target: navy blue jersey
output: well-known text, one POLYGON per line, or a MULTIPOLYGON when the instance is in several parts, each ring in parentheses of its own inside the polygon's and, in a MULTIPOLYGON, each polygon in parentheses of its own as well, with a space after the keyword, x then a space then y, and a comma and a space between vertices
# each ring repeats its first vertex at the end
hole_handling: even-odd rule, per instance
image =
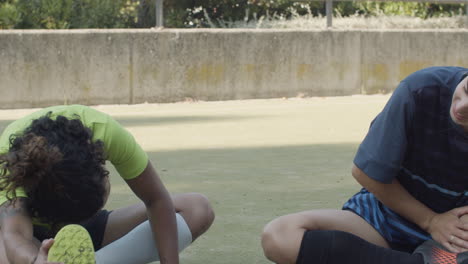
POLYGON ((358 150, 354 160, 355 165, 371 178, 384 183, 389 183, 396 178, 405 188, 414 197, 436 212, 439 213, 468 204, 468 136, 461 127, 452 121, 449 113, 453 94, 456 87, 468 73, 468 69, 459 67, 432 67, 415 72, 402 81, 395 91, 383 110, 372 122, 368 133, 358 150))

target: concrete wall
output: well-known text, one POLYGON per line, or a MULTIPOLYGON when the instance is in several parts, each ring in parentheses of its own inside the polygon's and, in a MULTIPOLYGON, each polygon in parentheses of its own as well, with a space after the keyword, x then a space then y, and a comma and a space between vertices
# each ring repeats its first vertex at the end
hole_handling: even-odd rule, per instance
POLYGON ((174 102, 189 99, 202 100, 219 100, 305 96, 329 96, 391 92, 402 78, 414 71, 427 66, 446 65, 468 67, 468 30, 424 31, 394 31, 290 30, 179 30, 173 29, 149 30, 110 30, 0 31, 0 108, 38 107, 56 104, 126 104, 146 102, 174 102))

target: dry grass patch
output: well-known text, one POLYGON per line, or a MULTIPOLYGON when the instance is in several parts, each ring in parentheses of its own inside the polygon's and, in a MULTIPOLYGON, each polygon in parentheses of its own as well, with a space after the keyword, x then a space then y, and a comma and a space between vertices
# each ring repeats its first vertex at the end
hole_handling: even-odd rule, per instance
MULTIPOLYGON (((333 28, 340 29, 464 29, 468 28, 468 16, 441 17, 422 19, 417 17, 403 16, 391 16, 381 15, 368 17, 357 15, 346 17, 333 17, 333 28)), ((318 16, 320 17, 309 15, 302 16, 295 15, 290 19, 278 16, 255 18, 249 21, 218 21, 214 23, 210 20, 211 27, 236 28, 265 28, 288 29, 326 29, 326 17, 318 16)))

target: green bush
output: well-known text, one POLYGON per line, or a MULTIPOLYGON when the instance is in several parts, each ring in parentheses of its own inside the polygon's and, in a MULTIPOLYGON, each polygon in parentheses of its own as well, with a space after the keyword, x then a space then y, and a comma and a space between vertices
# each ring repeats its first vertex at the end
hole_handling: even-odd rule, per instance
MULTIPOLYGON (((165 10, 166 14, 165 25, 168 27, 217 27, 221 26, 227 22, 257 20, 261 18, 274 18, 287 19, 303 15, 326 16, 325 2, 308 1, 274 0, 196 0, 192 1, 184 0, 166 0, 165 10)), ((445 16, 461 15, 464 14, 464 5, 460 4, 440 4, 409 2, 333 2, 335 15, 345 16, 349 16, 358 14, 368 16, 383 15, 403 15, 423 18, 445 16)))
POLYGON ((301 4, 288 0, 208 0, 186 1, 167 0, 166 9, 166 18, 165 22, 168 27, 176 26, 193 27, 214 27, 218 26, 225 21, 247 21, 257 19, 266 16, 279 16, 287 18, 291 16, 294 11, 304 15, 308 10, 320 10, 324 9, 324 3, 318 2, 314 2, 306 4, 301 4))
POLYGON ((0 1, 0 29, 10 29, 14 28, 15 24, 17 24, 20 20, 20 16, 15 5, 9 1, 0 1))
POLYGON ((69 28, 72 9, 72 0, 66 0, 60 1, 56 0, 16 0, 16 6, 21 18, 19 22, 15 26, 15 28, 29 28, 38 29, 43 28, 50 29, 69 28))
POLYGON ((56 29, 81 28, 112 28, 127 27, 131 25, 135 16, 134 5, 133 1, 121 0, 16 0, 16 6, 21 18, 19 22, 15 24, 15 28, 33 28, 56 29))
MULTIPOLYGON (((13 28, 25 29, 30 28, 58 29, 79 28, 147 28, 155 26, 155 0, 0 0, 0 29, 13 28)), ((239 21, 248 22, 263 19, 288 19, 304 15, 313 16, 325 16, 325 2, 310 1, 274 0, 164 0, 164 26, 169 27, 185 28, 206 27, 223 27, 227 24, 239 21)), ((334 14, 340 16, 352 16, 357 14, 366 16, 387 15, 403 15, 423 18, 445 16, 462 15, 465 11, 464 5, 458 4, 438 4, 410 2, 334 2, 334 14)))

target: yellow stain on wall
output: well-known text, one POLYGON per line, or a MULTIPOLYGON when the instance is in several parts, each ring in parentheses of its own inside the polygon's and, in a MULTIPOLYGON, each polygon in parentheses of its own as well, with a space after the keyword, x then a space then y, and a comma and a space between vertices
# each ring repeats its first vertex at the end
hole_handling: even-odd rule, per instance
POLYGON ((265 64, 243 64, 240 69, 241 71, 241 75, 244 80, 252 81, 261 81, 259 80, 274 78, 277 71, 278 66, 274 64, 269 64, 263 63, 265 64))
POLYGON ((368 94, 374 94, 383 92, 381 83, 382 84, 389 80, 389 72, 387 64, 377 63, 372 63, 368 64, 362 66, 361 71, 362 84, 362 89, 361 93, 368 94))
POLYGON ((426 61, 411 61, 408 60, 400 62, 399 67, 399 77, 398 75, 399 80, 402 80, 412 73, 413 73, 424 68, 428 67, 432 65, 430 62, 426 61))
POLYGON ((306 76, 310 76, 313 72, 313 66, 310 64, 299 64, 297 67, 296 76, 298 80, 304 80, 305 75, 306 76))
POLYGON ((364 75, 366 79, 372 79, 380 81, 388 81, 389 79, 389 75, 388 66, 385 64, 377 63, 375 64, 369 64, 364 66, 363 69, 363 77, 364 75))
POLYGON ((461 59, 458 59, 455 65, 452 66, 456 66, 468 68, 468 61, 465 61, 461 59))
POLYGON ((91 97, 91 92, 92 88, 89 84, 85 83, 87 84, 82 84, 81 86, 81 90, 83 93, 83 97, 87 100, 89 100, 91 97))
POLYGON ((256 66, 258 65, 252 64, 245 64, 243 67, 243 69, 246 73, 251 74, 256 72, 258 67, 256 66))
POLYGON ((219 64, 203 64, 193 67, 189 68, 186 72, 186 78, 188 82, 192 83, 196 83, 203 82, 214 85, 218 84, 222 82, 224 78, 225 69, 223 65, 219 64))

